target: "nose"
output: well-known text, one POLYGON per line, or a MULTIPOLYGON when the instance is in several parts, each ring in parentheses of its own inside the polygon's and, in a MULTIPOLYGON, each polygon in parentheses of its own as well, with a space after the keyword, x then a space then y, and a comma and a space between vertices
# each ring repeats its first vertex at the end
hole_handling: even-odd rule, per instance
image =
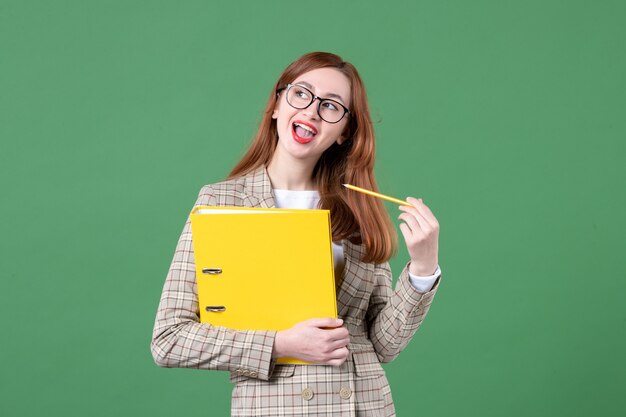
POLYGON ((319 105, 320 101, 319 98, 315 97, 309 106, 302 110, 304 115, 312 119, 318 119, 319 117, 319 105))

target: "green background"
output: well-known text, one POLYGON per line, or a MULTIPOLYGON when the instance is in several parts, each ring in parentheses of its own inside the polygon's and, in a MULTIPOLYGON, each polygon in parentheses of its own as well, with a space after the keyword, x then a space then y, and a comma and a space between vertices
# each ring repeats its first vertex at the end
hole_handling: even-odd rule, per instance
MULTIPOLYGON (((427 320, 405 352, 386 368, 399 416, 614 416, 626 409, 626 268, 624 263, 626 7, 623 1, 422 1, 402 2, 342 1, 0 1, 0 101, 1 271, 0 414, 4 416, 125 416, 228 415, 231 386, 225 373, 159 368, 152 362, 149 345, 156 308, 178 235, 201 186, 223 179, 243 153, 255 131, 269 90, 284 67, 303 53, 315 50, 334 51, 357 66, 367 86, 377 134, 377 176, 381 190, 393 196, 422 196, 441 222, 440 261, 445 276, 427 320)), ((403 247, 391 265, 397 273, 408 257, 403 247)))

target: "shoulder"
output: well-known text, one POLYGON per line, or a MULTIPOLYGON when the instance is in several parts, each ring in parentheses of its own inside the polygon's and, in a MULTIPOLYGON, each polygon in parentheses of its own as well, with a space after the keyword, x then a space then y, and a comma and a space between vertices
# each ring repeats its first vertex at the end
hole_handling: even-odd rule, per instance
POLYGON ((254 205, 249 201, 251 196, 257 196, 266 192, 265 188, 269 189, 269 180, 263 168, 250 173, 211 184, 204 185, 201 189, 198 196, 198 202, 202 202, 202 205, 213 205, 220 206, 224 205, 231 206, 243 206, 254 205))
POLYGON ((245 177, 237 177, 210 184, 204 185, 200 190, 199 195, 210 195, 214 196, 227 195, 231 195, 234 193, 243 193, 245 189, 245 177))
POLYGON ((199 193, 197 205, 226 206, 242 206, 253 207, 257 206, 266 207, 271 206, 273 202, 270 180, 264 165, 246 173, 246 174, 203 186, 199 193))
POLYGON ((245 180, 243 177, 239 177, 205 185, 199 191, 196 205, 231 205, 236 203, 238 199, 242 199, 245 195, 245 180))

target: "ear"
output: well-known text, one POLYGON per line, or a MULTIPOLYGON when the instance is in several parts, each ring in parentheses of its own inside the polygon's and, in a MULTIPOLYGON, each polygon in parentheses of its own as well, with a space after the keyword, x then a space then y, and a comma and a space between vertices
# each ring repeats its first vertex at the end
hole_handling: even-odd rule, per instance
POLYGON ((272 119, 277 119, 280 106, 280 93, 277 93, 277 97, 276 102, 272 115, 272 119))
POLYGON ((277 102, 274 108, 272 115, 272 119, 277 119, 279 111, 280 103, 281 102, 277 102))
POLYGON ((347 139, 342 135, 337 138, 336 142, 338 145, 342 145, 343 143, 343 142, 347 139))

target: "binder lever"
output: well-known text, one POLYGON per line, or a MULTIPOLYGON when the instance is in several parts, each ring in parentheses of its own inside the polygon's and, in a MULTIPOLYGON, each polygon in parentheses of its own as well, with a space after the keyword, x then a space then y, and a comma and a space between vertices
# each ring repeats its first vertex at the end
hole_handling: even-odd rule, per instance
POLYGON ((203 268, 202 271, 203 274, 208 274, 215 275, 223 273, 221 268, 203 268))
POLYGON ((206 311, 209 312, 223 312, 226 310, 225 306, 206 306, 206 311))

